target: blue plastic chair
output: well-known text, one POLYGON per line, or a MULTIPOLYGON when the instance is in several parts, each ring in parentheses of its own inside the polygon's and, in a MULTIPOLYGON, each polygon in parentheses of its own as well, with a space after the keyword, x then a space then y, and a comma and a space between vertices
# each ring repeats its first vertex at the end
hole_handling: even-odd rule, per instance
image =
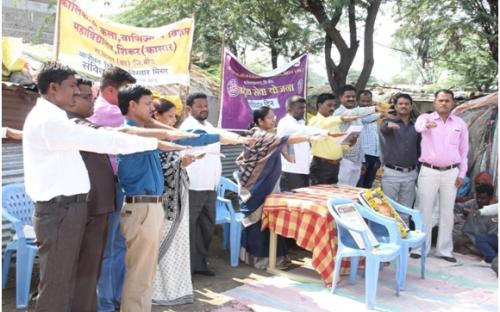
POLYGON ((381 263, 386 262, 394 261, 396 270, 396 295, 399 295, 400 285, 399 287, 400 265, 399 266, 401 248, 396 225, 394 221, 387 222, 387 220, 379 218, 374 214, 367 214, 362 211, 361 205, 354 203, 349 199, 343 198, 331 198, 326 202, 330 213, 336 221, 338 240, 337 252, 335 256, 334 269, 334 274, 331 291, 334 294, 339 277, 342 258, 351 257, 351 267, 349 281, 352 285, 355 281, 359 262, 359 257, 362 256, 366 258, 365 267, 365 303, 369 309, 374 309, 376 301, 376 294, 378 282, 378 276, 381 263), (372 248, 366 229, 354 226, 343 221, 333 208, 334 205, 345 204, 352 203, 364 218, 376 222, 385 226, 391 238, 387 243, 379 242, 378 246, 372 248), (349 231, 358 232, 362 237, 366 249, 360 249, 353 239, 349 231))
POLYGON ((234 182, 222 176, 217 189, 216 212, 216 224, 224 224, 224 240, 223 245, 225 249, 230 248, 230 260, 231 266, 236 267, 239 265, 239 258, 241 242, 242 222, 244 215, 239 212, 235 212, 231 201, 225 198, 225 194, 226 190, 238 194, 238 187, 234 182))
POLYGON ((32 215, 34 208, 34 203, 25 192, 25 188, 23 183, 17 183, 4 186, 2 189, 2 215, 4 219, 10 221, 14 227, 17 238, 7 244, 4 255, 3 260, 2 288, 5 289, 9 271, 12 254, 16 251, 16 307, 19 309, 27 308, 28 304, 34 259, 38 253, 38 249, 33 239, 26 238, 23 229, 23 225, 32 225, 32 215))
MULTIPOLYGON (((409 249, 420 249, 422 255, 420 259, 421 269, 421 278, 425 278, 425 265, 426 257, 425 253, 426 247, 426 235, 423 229, 423 222, 419 211, 405 207, 386 196, 394 209, 401 215, 410 215, 415 225, 415 230, 409 231, 406 238, 401 238, 401 267, 400 286, 402 291, 406 285, 406 277, 408 265, 409 253, 409 249)), ((393 220, 393 219, 376 212, 369 207, 368 207, 366 202, 360 199, 363 209, 367 209, 366 213, 372 213, 376 214, 381 218, 385 218, 388 220, 393 220)), ((379 240, 384 241, 388 239, 387 235, 380 231, 377 225, 370 225, 379 240)))

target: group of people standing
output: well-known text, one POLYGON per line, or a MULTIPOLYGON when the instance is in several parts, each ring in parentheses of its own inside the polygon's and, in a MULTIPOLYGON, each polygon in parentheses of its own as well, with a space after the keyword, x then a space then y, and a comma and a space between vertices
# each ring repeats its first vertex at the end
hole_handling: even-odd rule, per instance
POLYGON ((207 266, 207 254, 215 222, 215 187, 220 177, 220 144, 251 144, 252 139, 214 128, 206 119, 208 115, 208 97, 201 93, 191 94, 187 100, 188 118, 177 131, 174 105, 164 99, 153 99, 151 90, 136 84, 135 78, 121 68, 111 67, 104 71, 96 100, 90 81, 76 78, 76 71, 54 61, 43 65, 38 77, 38 86, 41 96, 26 119, 22 134, 26 191, 35 203, 33 223, 39 247, 40 273, 36 311, 150 311, 152 303, 166 305, 193 302, 191 274, 214 275, 207 266), (203 152, 196 152, 198 146, 207 146, 203 152), (207 175, 200 174, 203 169, 207 175))
MULTIPOLYGON (((91 81, 76 78, 76 71, 55 62, 44 64, 38 77, 38 86, 41 96, 27 118, 23 130, 23 144, 26 192, 36 202, 33 220, 40 256, 41 273, 36 311, 151 311, 151 304, 175 305, 194 301, 190 274, 215 275, 206 261, 215 225, 216 188, 221 176, 221 144, 243 144, 243 151, 236 161, 239 167, 240 210, 244 213, 241 260, 258 268, 266 268, 268 261, 269 231, 261 231, 262 205, 266 196, 273 192, 290 190, 315 184, 343 184, 371 188, 377 169, 383 164, 382 186, 386 195, 408 207, 413 207, 416 196, 427 232, 427 254, 430 248, 432 210, 437 197, 440 211, 439 232, 436 254, 449 262, 456 261, 452 253, 453 205, 457 189, 461 186, 467 169, 468 133, 465 122, 451 113, 455 104, 452 91, 442 89, 435 94, 435 112, 415 117, 412 98, 407 94, 398 94, 393 100, 394 112, 373 105, 371 91, 358 92, 349 84, 339 90, 339 98, 325 93, 317 97, 317 114, 305 125, 306 100, 298 95, 287 99, 287 115, 277 123, 273 110, 265 106, 255 110, 253 124, 248 136, 242 136, 216 128, 207 121, 209 112, 207 95, 200 93, 189 94, 186 100, 187 117, 177 129, 176 106, 164 98, 153 99, 151 90, 136 84, 135 78, 121 68, 111 67, 104 71, 96 101, 91 81), (352 124, 363 126, 362 134, 343 146, 337 141, 352 124)), ((279 239, 277 254, 282 265, 287 265, 286 241, 279 239)))
MULTIPOLYGON (((259 144, 246 147, 244 153, 239 157, 241 193, 241 209, 246 215, 242 240, 242 260, 257 267, 267 266, 269 235, 268 231, 260 231, 260 221, 262 205, 267 195, 278 190, 278 180, 282 191, 318 184, 340 184, 370 188, 374 181, 378 168, 383 164, 382 187, 386 195, 407 207, 415 207, 422 213, 427 235, 426 254, 430 251, 431 244, 432 218, 435 202, 439 208, 439 231, 435 255, 447 261, 457 262, 452 253, 453 208, 457 190, 462 184, 467 170, 468 130, 464 121, 452 113, 455 104, 452 90, 440 90, 435 93, 434 106, 435 112, 423 114, 417 117, 411 96, 403 93, 395 95, 392 101, 394 109, 384 109, 373 104, 372 93, 368 90, 357 92, 354 86, 346 85, 339 92, 339 98, 327 93, 317 96, 317 114, 306 123, 304 119, 306 100, 299 97, 291 97, 287 102, 287 115, 279 121, 276 133, 273 133, 275 116, 267 106, 254 111, 254 124, 257 128, 252 133, 259 144), (340 145, 337 138, 353 124, 363 126, 360 136, 344 145, 340 145), (300 140, 300 135, 325 136, 332 135, 324 140, 300 140), (291 143, 294 152, 290 156, 290 148, 285 145, 291 143)), ((279 239, 277 253, 279 260, 286 264, 286 243, 279 239)), ((418 258, 420 254, 414 253, 411 257, 418 258)))

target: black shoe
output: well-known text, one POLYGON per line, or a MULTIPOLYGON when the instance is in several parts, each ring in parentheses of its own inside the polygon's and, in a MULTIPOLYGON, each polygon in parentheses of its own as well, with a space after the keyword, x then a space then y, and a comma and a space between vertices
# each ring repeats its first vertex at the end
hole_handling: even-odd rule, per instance
POLYGON ((421 255, 415 253, 411 253, 410 256, 411 258, 416 259, 422 258, 421 257, 421 255))
POLYGON ((457 262, 456 258, 452 257, 450 257, 442 256, 441 259, 442 259, 449 262, 455 263, 457 262))
POLYGON ((208 269, 204 270, 194 270, 194 274, 205 275, 203 276, 208 276, 212 277, 216 275, 215 272, 208 269))

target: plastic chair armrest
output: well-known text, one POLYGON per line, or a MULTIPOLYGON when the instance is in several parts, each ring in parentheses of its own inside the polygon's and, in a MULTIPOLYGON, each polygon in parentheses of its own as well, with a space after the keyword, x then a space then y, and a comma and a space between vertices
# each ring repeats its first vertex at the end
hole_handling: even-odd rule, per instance
POLYGON ((396 211, 406 214, 410 215, 415 225, 415 229, 421 231, 423 231, 423 224, 422 217, 419 211, 415 209, 411 209, 402 205, 391 199, 387 197, 392 205, 396 211))
POLYGON ((225 186, 226 186, 226 190, 228 190, 237 194, 238 194, 238 189, 239 191, 238 185, 234 182, 228 179, 227 178, 227 182, 225 186))
POLYGON ((6 220, 7 220, 13 224, 18 240, 25 239, 25 237, 23 229, 23 225, 21 221, 13 216, 4 209, 2 211, 2 217, 6 220))
POLYGON ((228 199, 218 196, 217 197, 217 201, 224 205, 226 209, 230 214, 233 220, 235 212, 232 205, 232 202, 228 199))

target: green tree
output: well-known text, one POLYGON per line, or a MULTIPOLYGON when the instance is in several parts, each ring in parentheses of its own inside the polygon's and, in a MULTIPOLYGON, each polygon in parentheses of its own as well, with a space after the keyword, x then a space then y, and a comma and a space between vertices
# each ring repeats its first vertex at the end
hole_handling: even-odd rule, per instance
POLYGON ((162 0, 131 0, 125 3, 125 8, 124 12, 115 17, 116 22, 142 27, 157 27, 165 25, 193 15, 195 13, 195 27, 193 45, 193 61, 202 68, 206 68, 212 65, 220 63, 222 38, 233 53, 238 54, 237 46, 237 42, 239 38, 237 30, 242 25, 243 21, 235 19, 231 11, 223 5, 223 1, 195 1, 173 0, 166 1, 162 0))
POLYGON ((151 27, 164 25, 194 14, 196 19, 193 48, 193 61, 204 68, 220 63, 220 48, 224 37, 224 43, 236 56, 241 56, 248 46, 255 49, 265 47, 269 49, 272 68, 277 68, 279 55, 286 58, 293 58, 305 52, 317 52, 321 47, 321 41, 320 32, 307 26, 312 24, 312 19, 304 15, 297 4, 291 0, 223 0, 193 1, 171 0, 167 1, 155 0, 141 0, 128 2, 128 9, 117 17, 117 21, 143 27, 151 27))
POLYGON ((356 88, 360 90, 364 89, 367 83, 374 65, 373 46, 373 42, 374 24, 381 4, 381 0, 360 1, 350 0, 297 0, 303 9, 313 15, 321 28, 325 34, 324 46, 326 69, 326 73, 331 87, 334 92, 338 93, 339 89, 346 84, 347 75, 359 48, 358 29, 364 29, 364 60, 363 67, 356 83, 356 88), (349 43, 347 43, 339 28, 339 23, 344 12, 347 14, 347 19, 349 30, 349 43), (332 50, 333 45, 336 49, 341 57, 337 63, 333 60, 332 50))
POLYGON ((251 47, 255 49, 265 46, 270 50, 272 68, 278 67, 278 57, 295 58, 306 52, 319 52, 323 45, 323 40, 320 31, 314 25, 314 21, 312 17, 304 13, 294 0, 242 0, 240 1, 229 1, 228 5, 232 6, 232 10, 239 13, 238 17, 246 20, 247 26, 240 30, 242 36, 241 39, 249 43, 251 47))
POLYGON ((488 90, 496 81, 498 58, 498 25, 497 2, 489 0, 444 0, 440 1, 422 0, 400 0, 395 7, 396 14, 401 24, 395 35, 393 46, 406 52, 407 60, 411 59, 415 61, 424 83, 437 83, 440 72, 444 70, 448 71, 450 75, 455 75, 454 81, 459 83, 463 86, 471 86, 481 90, 488 90))

